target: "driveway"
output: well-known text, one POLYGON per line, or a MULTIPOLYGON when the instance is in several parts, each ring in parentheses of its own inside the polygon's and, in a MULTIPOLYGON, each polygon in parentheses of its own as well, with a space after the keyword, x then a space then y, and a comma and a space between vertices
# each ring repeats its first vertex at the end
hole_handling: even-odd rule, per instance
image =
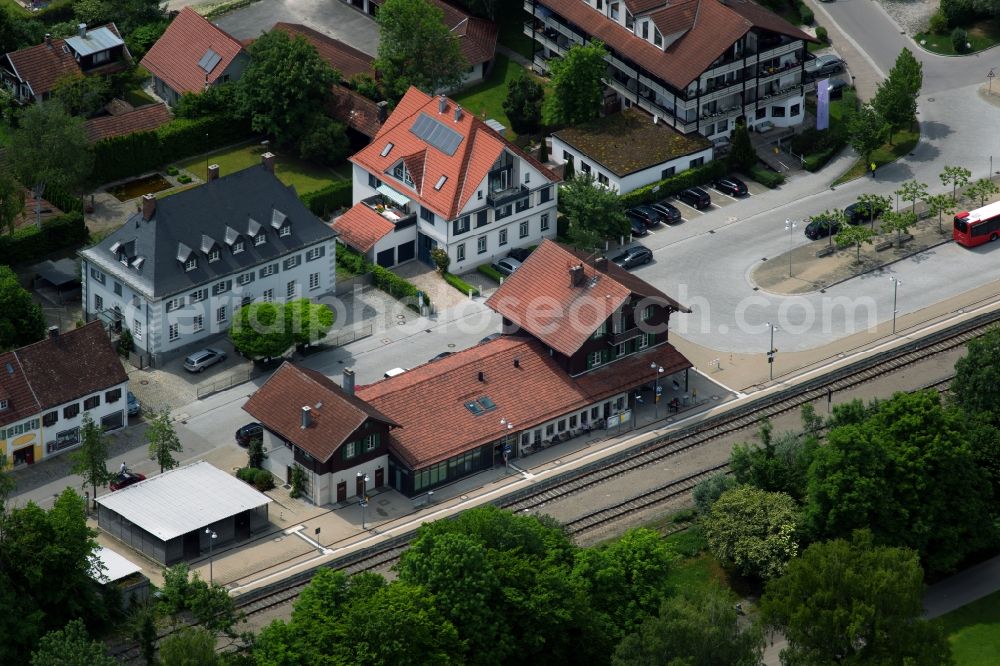
POLYGON ((256 38, 273 27, 276 22, 300 23, 306 25, 372 56, 377 54, 379 39, 379 31, 374 19, 337 0, 261 0, 243 8, 236 10, 217 19, 214 23, 238 39, 256 38))

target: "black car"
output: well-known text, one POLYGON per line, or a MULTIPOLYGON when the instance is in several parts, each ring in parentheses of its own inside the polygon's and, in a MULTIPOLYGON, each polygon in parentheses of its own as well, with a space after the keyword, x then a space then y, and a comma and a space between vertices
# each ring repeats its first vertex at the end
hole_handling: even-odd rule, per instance
POLYGON ((249 446, 250 441, 257 438, 262 438, 263 426, 259 423, 255 422, 251 422, 238 429, 235 434, 235 438, 238 445, 244 447, 249 446))
MULTIPOLYGON (((868 207, 860 202, 856 202, 847 206, 844 211, 847 221, 852 225, 856 225, 873 221, 872 217, 869 213, 868 207)), ((887 210, 882 207, 877 207, 875 211, 874 217, 877 218, 887 210)))
POLYGON ((641 245, 637 245, 626 250, 612 259, 613 262, 624 269, 628 269, 637 266, 649 263, 653 258, 653 254, 651 250, 641 245))
POLYGON ((842 98, 844 90, 849 86, 848 82, 846 80, 839 78, 830 79, 828 85, 829 95, 829 99, 838 99, 842 98))
POLYGON ((523 263, 532 252, 531 248, 524 247, 522 248, 515 248, 510 251, 507 256, 516 260, 523 263))
POLYGON ((480 340, 477 344, 483 344, 502 337, 502 333, 491 333, 480 340))
POLYGON ((651 205, 651 208, 659 213, 664 219, 667 224, 674 224, 682 221, 682 215, 679 209, 667 200, 664 200, 651 205))
POLYGON ((628 215, 636 217, 640 219, 645 223, 647 227, 652 227, 662 222, 663 218, 653 207, 645 205, 641 205, 632 208, 627 211, 628 215))
POLYGON ((454 353, 450 351, 445 351, 438 354, 428 361, 431 362, 437 361, 447 357, 454 353))
POLYGON ((734 197, 745 196, 748 192, 747 185, 741 180, 732 176, 727 176, 718 178, 713 181, 713 187, 718 190, 730 196, 734 197))
POLYGON ((699 187, 692 187, 681 191, 677 196, 678 199, 688 205, 699 210, 705 209, 711 207, 711 199, 709 194, 703 189, 699 187))
POLYGON ((840 223, 835 221, 821 218, 812 220, 806 227, 804 233, 809 239, 814 240, 837 234, 840 229, 840 223))
POLYGON ((631 234, 634 236, 644 236, 648 234, 647 226, 643 220, 628 213, 627 218, 631 226, 631 234))

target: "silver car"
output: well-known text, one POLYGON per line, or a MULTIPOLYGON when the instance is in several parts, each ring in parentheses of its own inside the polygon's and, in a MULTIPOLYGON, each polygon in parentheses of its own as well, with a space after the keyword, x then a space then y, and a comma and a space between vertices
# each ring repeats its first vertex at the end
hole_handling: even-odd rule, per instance
POLYGON ((207 348, 193 353, 186 358, 184 362, 184 368, 190 372, 202 372, 207 368, 217 363, 224 361, 227 357, 226 353, 220 350, 213 348, 207 348))
POLYGON ((495 270, 505 277, 510 275, 521 266, 521 262, 511 257, 504 257, 492 265, 495 270))

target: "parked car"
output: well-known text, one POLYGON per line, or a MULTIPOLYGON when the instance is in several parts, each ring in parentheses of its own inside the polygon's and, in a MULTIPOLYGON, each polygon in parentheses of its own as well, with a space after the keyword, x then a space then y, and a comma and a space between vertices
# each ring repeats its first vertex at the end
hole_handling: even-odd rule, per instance
POLYGON ((187 357, 184 362, 184 368, 190 372, 202 372, 207 368, 217 363, 224 361, 227 357, 226 353, 220 350, 213 348, 208 348, 195 352, 187 357))
POLYGON ((126 470, 118 473, 109 484, 110 491, 116 491, 147 479, 144 475, 126 470))
POLYGON ((806 227, 804 233, 809 239, 814 240, 836 234, 840 231, 840 226, 839 222, 821 218, 812 220, 806 227))
POLYGON ((699 187, 692 187, 681 191, 676 197, 686 204, 700 210, 711 207, 711 199, 709 194, 703 189, 699 187))
POLYGON ((667 200, 663 200, 652 205, 651 207, 659 213, 664 219, 667 224, 674 224, 682 221, 682 215, 679 209, 667 200))
POLYGON ((523 263, 531 253, 533 248, 523 247, 521 248, 515 248, 510 251, 507 256, 516 260, 523 263))
POLYGON ((628 269, 649 263, 653 258, 653 252, 648 248, 641 245, 637 245, 629 248, 612 259, 613 262, 624 269, 628 269))
POLYGON ((808 75, 815 79, 845 71, 846 63, 835 55, 829 54, 820 56, 813 60, 806 63, 805 70, 808 75))
POLYGON ((263 433, 263 427, 260 423, 252 422, 241 427, 236 431, 235 436, 236 443, 240 446, 245 447, 249 446, 250 441, 256 438, 261 438, 263 433))
POLYGON ((754 124, 753 130, 758 133, 765 133, 770 131, 775 128, 773 122, 766 120, 754 124))
MULTIPOLYGON (((844 210, 845 215, 848 222, 853 225, 870 222, 872 218, 869 214, 868 208, 860 202, 856 202, 847 206, 844 210)), ((876 208, 874 218, 879 217, 887 209, 881 208, 876 208)))
POLYGON ((835 78, 828 81, 829 99, 837 99, 842 98, 844 90, 850 86, 847 81, 841 78, 835 78))
POLYGON ((644 222, 647 227, 652 227, 664 221, 663 217, 652 207, 647 205, 640 205, 627 210, 627 214, 638 218, 644 222))
POLYGON ((731 140, 727 137, 719 137, 711 140, 715 155, 720 155, 728 153, 731 148, 731 140))
POLYGON ((450 351, 445 351, 436 355, 428 361, 431 362, 437 361, 446 358, 454 353, 450 351))
POLYGON ((480 340, 477 344, 481 344, 489 342, 499 338, 503 335, 500 333, 492 333, 485 337, 480 340))
POLYGON ((718 190, 726 194, 734 197, 743 196, 748 193, 747 185, 741 180, 733 176, 726 176, 717 178, 713 182, 713 187, 718 190))
POLYGON ((627 215, 627 218, 631 226, 631 234, 634 236, 644 236, 648 234, 648 229, 644 221, 631 215, 627 215))
POLYGON ((127 410, 128 416, 136 416, 140 414, 141 410, 141 403, 130 390, 127 394, 127 410))
POLYGON ((398 367, 386 371, 383 376, 387 379, 397 376, 406 372, 405 368, 398 367))
POLYGON ((492 264, 492 268, 504 276, 509 276, 521 266, 521 262, 518 260, 511 257, 505 257, 492 264))

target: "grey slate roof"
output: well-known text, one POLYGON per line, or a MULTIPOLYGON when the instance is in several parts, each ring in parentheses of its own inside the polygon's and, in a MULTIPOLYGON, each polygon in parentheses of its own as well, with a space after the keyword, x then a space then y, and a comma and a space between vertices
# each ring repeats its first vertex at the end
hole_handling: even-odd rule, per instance
POLYGON ((81 251, 80 255, 150 298, 158 299, 211 283, 223 277, 278 258, 336 236, 335 232, 311 212, 299 199, 293 187, 285 185, 261 164, 220 178, 200 186, 157 201, 155 213, 149 221, 143 220, 141 211, 131 215, 124 225, 96 245, 81 251), (242 234, 254 230, 267 234, 267 242, 257 247, 249 237, 244 236, 243 251, 235 256, 228 246, 219 246, 221 259, 209 264, 206 249, 200 252, 192 248, 204 248, 203 238, 234 240, 232 230, 242 234), (255 219, 277 220, 280 213, 291 226, 291 234, 282 238, 276 229, 256 223, 255 219), (127 254, 132 264, 137 257, 145 257, 140 270, 123 265, 112 249, 117 244, 117 249, 130 248, 134 254, 127 254), (191 254, 198 258, 197 268, 186 273, 182 262, 191 254))

